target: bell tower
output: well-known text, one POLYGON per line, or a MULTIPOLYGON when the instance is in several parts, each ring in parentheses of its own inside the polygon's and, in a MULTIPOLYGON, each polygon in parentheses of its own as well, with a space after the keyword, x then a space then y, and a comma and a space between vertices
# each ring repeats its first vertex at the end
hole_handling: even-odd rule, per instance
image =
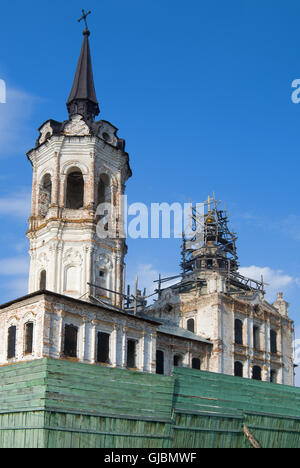
POLYGON ((125 269, 124 259, 127 249, 123 233, 121 206, 127 180, 132 175, 129 163, 129 157, 125 150, 125 141, 117 136, 117 128, 105 120, 95 121, 95 118, 100 112, 95 90, 89 40, 90 33, 86 25, 81 51, 71 92, 67 104, 69 119, 61 123, 50 119, 39 128, 39 136, 35 147, 27 153, 33 169, 32 199, 31 214, 27 235, 30 242, 30 266, 29 293, 44 289, 82 299, 102 301, 118 306, 122 305, 121 293, 123 293, 125 269), (97 206, 104 203, 112 204, 114 211, 109 220, 115 234, 99 237, 97 223, 108 220, 103 216, 97 216, 97 206))

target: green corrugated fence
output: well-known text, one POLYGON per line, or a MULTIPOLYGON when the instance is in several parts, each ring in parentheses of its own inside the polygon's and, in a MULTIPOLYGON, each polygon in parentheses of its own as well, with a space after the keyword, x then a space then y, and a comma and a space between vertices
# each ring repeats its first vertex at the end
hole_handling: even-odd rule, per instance
POLYGON ((94 447, 115 448, 215 448, 219 447, 246 448, 253 446, 243 430, 245 424, 261 447, 300 447, 300 389, 189 369, 175 368, 173 377, 168 377, 61 360, 44 359, 0 368, 0 447, 58 447, 90 448, 94 447))

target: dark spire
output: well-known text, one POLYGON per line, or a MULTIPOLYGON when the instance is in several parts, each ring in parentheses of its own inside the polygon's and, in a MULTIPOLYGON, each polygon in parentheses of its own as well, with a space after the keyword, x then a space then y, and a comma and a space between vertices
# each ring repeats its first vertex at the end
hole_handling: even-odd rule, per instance
MULTIPOLYGON (((73 85, 69 98, 67 102, 67 106, 70 119, 74 114, 79 114, 83 116, 85 120, 93 120, 100 112, 95 90, 94 83, 91 57, 89 41, 89 37, 90 33, 86 24, 86 28, 83 33, 84 37, 73 85)), ((86 16, 82 18, 86 20, 86 16)))

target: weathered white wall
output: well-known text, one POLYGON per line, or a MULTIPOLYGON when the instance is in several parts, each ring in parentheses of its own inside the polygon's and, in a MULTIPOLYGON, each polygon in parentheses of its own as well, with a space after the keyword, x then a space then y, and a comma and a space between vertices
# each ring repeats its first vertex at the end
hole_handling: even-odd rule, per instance
MULTIPOLYGON (((96 137, 92 137, 86 124, 75 116, 65 129, 65 135, 51 137, 48 141, 44 142, 42 129, 41 145, 29 154, 33 165, 32 208, 29 233, 31 262, 29 284, 29 293, 39 290, 41 270, 47 270, 47 289, 78 298, 86 294, 100 295, 115 304, 120 303, 120 296, 89 287, 87 283, 99 284, 99 274, 100 268, 105 274, 105 280, 101 282, 101 286, 123 293, 124 261, 126 250, 124 240, 101 239, 97 236, 95 211, 97 207, 98 185, 101 174, 106 174, 110 180, 110 199, 118 211, 120 207, 120 197, 124 193, 126 180, 130 176, 126 159, 123 152, 117 148, 112 126, 105 122, 101 130, 112 136, 109 143, 96 137), (68 174, 75 168, 82 172, 84 180, 84 208, 79 210, 65 208, 66 187, 68 174), (51 203, 46 215, 40 209, 40 196, 42 180, 47 173, 51 176, 52 186, 51 203)), ((119 221, 114 221, 118 233, 122 227, 119 221)), ((49 123, 44 126, 49 131, 49 123)))

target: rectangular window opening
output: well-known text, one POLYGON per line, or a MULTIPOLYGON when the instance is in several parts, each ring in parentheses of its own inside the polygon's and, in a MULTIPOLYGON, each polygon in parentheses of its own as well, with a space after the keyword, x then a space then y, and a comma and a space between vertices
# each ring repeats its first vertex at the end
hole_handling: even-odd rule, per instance
POLYGON ((33 323, 27 323, 25 326, 25 354, 32 354, 33 350, 33 323))
POLYGON ((74 326, 70 325, 66 325, 65 327, 64 346, 64 355, 67 357, 72 357, 76 358, 77 356, 77 344, 78 328, 74 326))
POLYGON ((102 332, 98 332, 97 339, 97 362, 102 363, 109 363, 109 350, 110 338, 110 334, 102 332))
POLYGON ((14 358, 16 355, 16 326, 11 326, 8 330, 8 347, 7 358, 10 359, 14 358))
POLYGON ((137 342, 134 340, 129 339, 127 342, 127 367, 130 368, 136 368, 136 358, 137 342))

